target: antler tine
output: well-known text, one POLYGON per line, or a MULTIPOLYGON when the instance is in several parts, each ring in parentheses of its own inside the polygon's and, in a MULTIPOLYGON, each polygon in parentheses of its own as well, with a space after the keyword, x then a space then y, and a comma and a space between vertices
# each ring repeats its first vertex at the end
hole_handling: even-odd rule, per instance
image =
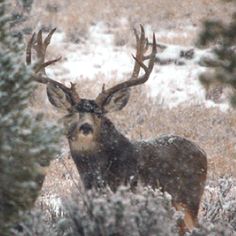
POLYGON ((26 52, 26 61, 27 65, 30 65, 31 63, 32 49, 32 45, 34 41, 35 35, 35 33, 33 33, 27 45, 26 52))
POLYGON ((48 66, 55 63, 56 62, 60 60, 61 60, 61 56, 57 58, 43 63, 44 64, 38 65, 38 67, 35 72, 37 73, 38 72, 43 69, 44 69, 48 66))
POLYGON ((71 81, 71 88, 70 89, 72 97, 75 103, 76 101, 76 103, 79 102, 80 98, 77 92, 75 86, 76 88, 76 83, 72 83, 71 81))
MULTIPOLYGON (((142 25, 140 25, 141 30, 141 34, 139 38, 139 36, 136 29, 134 27, 134 32, 136 40, 136 56, 134 57, 138 58, 138 60, 142 61, 143 59, 144 54, 147 50, 148 49, 148 45, 146 43, 145 33, 144 29, 142 25)), ((140 67, 138 63, 136 62, 135 61, 133 72, 131 78, 133 79, 137 78, 138 75, 140 71, 140 67)))
POLYGON ((32 49, 33 47, 36 52, 37 57, 37 61, 33 69, 33 71, 32 78, 36 81, 43 84, 52 85, 63 90, 68 96, 69 101, 70 99, 71 104, 73 104, 77 103, 80 99, 78 93, 77 93, 75 88, 75 84, 71 83, 71 87, 70 88, 59 82, 52 79, 47 76, 45 69, 48 66, 60 60, 62 58, 61 57, 51 60, 45 62, 46 50, 48 46, 50 43, 52 36, 56 30, 56 27, 49 32, 49 33, 43 41, 42 32, 42 30, 39 31, 37 35, 34 32, 33 34, 28 42, 26 50, 26 61, 27 65, 31 65, 32 53, 32 49))
POLYGON ((142 61, 141 61, 136 58, 134 58, 140 66, 144 69, 145 73, 142 77, 139 78, 139 80, 143 81, 143 83, 147 81, 149 77, 149 76, 152 71, 154 65, 155 57, 157 51, 156 46, 156 40, 154 32, 153 35, 153 39, 152 50, 151 54, 143 58, 148 59, 150 59, 147 67, 142 61))
POLYGON ((38 56, 45 56, 45 50, 43 50, 43 46, 42 35, 42 30, 40 29, 37 35, 37 44, 34 45, 34 47, 36 51, 38 54, 38 56))
POLYGON ((52 36, 56 30, 56 28, 52 29, 46 37, 44 41, 44 44, 47 46, 50 44, 52 36))
POLYGON ((108 98, 114 93, 120 90, 124 89, 144 83, 147 81, 152 71, 154 64, 156 52, 157 51, 156 46, 156 38, 154 32, 153 34, 153 38, 152 49, 151 54, 145 57, 144 54, 145 53, 147 49, 146 40, 143 27, 141 25, 141 34, 140 38, 138 37, 136 33, 135 34, 136 39, 138 43, 137 47, 135 48, 137 49, 136 56, 132 56, 135 60, 135 64, 134 68, 133 73, 130 79, 121 83, 116 85, 110 89, 104 90, 97 96, 96 100, 97 104, 101 106, 102 107, 108 98), (144 73, 142 76, 138 77, 139 72, 141 67, 144 71, 144 73), (148 66, 146 66, 143 62, 145 59, 149 59, 148 66))

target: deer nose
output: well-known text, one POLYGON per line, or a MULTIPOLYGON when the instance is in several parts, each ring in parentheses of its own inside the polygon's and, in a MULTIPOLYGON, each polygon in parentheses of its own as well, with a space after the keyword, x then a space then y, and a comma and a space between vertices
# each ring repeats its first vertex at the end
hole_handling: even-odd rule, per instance
POLYGON ((93 132, 93 128, 89 123, 85 123, 81 125, 79 129, 79 131, 84 132, 82 133, 86 135, 93 132))

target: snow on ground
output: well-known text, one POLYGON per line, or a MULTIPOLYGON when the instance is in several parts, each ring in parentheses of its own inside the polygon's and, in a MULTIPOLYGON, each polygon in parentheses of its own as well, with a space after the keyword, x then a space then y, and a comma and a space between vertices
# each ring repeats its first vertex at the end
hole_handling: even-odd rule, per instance
POLYGON ((64 211, 63 206, 62 200, 59 196, 55 195, 46 195, 48 196, 44 195, 46 196, 41 196, 40 198, 40 202, 43 203, 44 207, 44 208, 49 209, 52 214, 53 212, 53 215, 58 216, 64 215, 63 214, 64 211))
MULTIPOLYGON (((101 74, 108 79, 114 78, 114 74, 118 80, 128 78, 128 74, 131 73, 134 63, 131 55, 135 53, 133 48, 126 46, 114 46, 114 35, 110 34, 104 23, 99 23, 90 27, 88 38, 85 42, 78 44, 66 43, 68 44, 67 51, 63 53, 65 59, 62 64, 59 65, 63 67, 64 74, 58 73, 64 81, 65 80, 79 83, 80 78, 95 79, 97 74, 101 74)), ((210 101, 206 101, 205 96, 205 91, 200 83, 198 79, 199 74, 205 71, 206 69, 198 64, 202 56, 211 56, 210 50, 202 50, 194 48, 194 57, 190 60, 184 60, 185 65, 178 65, 175 63, 170 63, 166 65, 162 65, 156 64, 149 80, 146 84, 150 89, 150 96, 157 97, 159 102, 168 107, 174 107, 184 102, 188 104, 204 104, 207 106, 218 106, 224 110, 229 106, 226 104, 216 104, 210 101)), ((181 51, 183 47, 176 45, 166 45, 168 49, 158 52, 158 57, 164 59, 170 59, 174 61, 178 59, 181 51)), ((62 43, 66 44, 63 33, 57 33, 50 44, 57 44, 59 48, 62 43)), ((57 68, 57 67, 52 70, 48 68, 48 72, 52 77, 57 68)), ((169 32, 165 37, 172 37, 176 32, 169 32)), ((156 33, 158 36, 167 32, 164 30, 156 33)), ((147 26, 147 31, 151 36, 150 32, 151 28, 147 26)), ((186 30, 184 30, 184 34, 186 34, 186 30)), ((192 29, 190 28, 190 34, 192 29)))
MULTIPOLYGON (((107 29, 102 23, 96 25, 91 27, 89 31, 89 36, 88 40, 84 43, 79 45, 71 45, 69 52, 65 53, 67 60, 63 63, 63 67, 68 71, 67 78, 69 77, 71 81, 78 82, 77 80, 81 77, 91 79, 95 78, 95 75, 103 73, 107 78, 111 77, 111 74, 115 72, 117 73, 117 79, 122 79, 124 73, 129 73, 132 69, 132 59, 131 54, 133 51, 124 47, 115 47, 113 43, 114 37, 112 34, 106 33, 107 29)), ((58 37, 54 38, 55 41, 50 44, 56 43, 60 44, 64 37, 58 37)))

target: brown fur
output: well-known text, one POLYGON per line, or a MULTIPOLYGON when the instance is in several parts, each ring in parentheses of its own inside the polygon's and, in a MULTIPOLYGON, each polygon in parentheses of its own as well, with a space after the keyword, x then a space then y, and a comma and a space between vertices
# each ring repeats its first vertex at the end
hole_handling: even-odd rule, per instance
POLYGON ((181 203, 178 203, 174 204, 174 208, 175 207, 177 211, 181 211, 184 215, 184 216, 183 220, 179 223, 179 234, 180 236, 184 235, 186 231, 192 231, 198 224, 197 216, 193 216, 193 215, 186 205, 185 205, 181 203))

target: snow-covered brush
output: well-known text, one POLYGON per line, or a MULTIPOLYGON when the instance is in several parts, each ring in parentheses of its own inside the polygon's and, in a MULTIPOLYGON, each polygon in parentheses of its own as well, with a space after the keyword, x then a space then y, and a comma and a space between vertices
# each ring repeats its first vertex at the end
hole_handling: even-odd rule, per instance
POLYGON ((213 223, 224 222, 222 221, 226 222, 231 225, 234 229, 236 232, 236 197, 235 180, 231 177, 224 176, 215 181, 211 181, 206 187, 205 197, 203 203, 203 216, 202 221, 207 221, 213 223))

